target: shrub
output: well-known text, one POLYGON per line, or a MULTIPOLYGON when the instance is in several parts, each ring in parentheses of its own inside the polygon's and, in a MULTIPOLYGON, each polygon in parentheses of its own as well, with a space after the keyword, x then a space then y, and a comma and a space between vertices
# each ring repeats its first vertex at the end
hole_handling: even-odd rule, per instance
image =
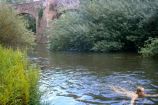
POLYGON ((24 54, 17 50, 18 51, 14 51, 11 49, 5 49, 1 47, 0 48, 0 57, 1 55, 0 64, 0 105, 38 105, 39 103, 39 98, 38 83, 39 75, 38 77, 38 72, 37 68, 34 67, 29 65, 28 60, 27 62, 26 58, 25 54, 24 54))
POLYGON ((71 50, 73 49, 79 51, 92 51, 103 52, 127 50, 134 51, 138 51, 140 47, 141 47, 145 44, 144 43, 149 37, 153 37, 157 36, 158 28, 153 28, 158 26, 157 24, 153 24, 153 23, 157 23, 157 18, 156 20, 157 14, 158 2, 155 0, 116 0, 93 0, 89 1, 82 1, 79 10, 75 12, 65 12, 67 13, 61 15, 61 17, 53 22, 52 23, 52 27, 48 32, 51 38, 51 44, 50 49, 55 50, 71 50), (148 27, 153 26, 150 28, 148 27))
POLYGON ((34 17, 28 14, 21 14, 21 16, 23 16, 25 20, 25 22, 26 20, 28 24, 26 28, 31 31, 35 33, 36 33, 36 21, 34 17))
POLYGON ((27 24, 24 20, 23 18, 18 15, 17 14, 14 10, 9 7, 5 5, 3 7, 1 4, 0 9, 0 44, 11 46, 16 46, 21 45, 19 46, 26 45, 33 45, 34 40, 34 36, 32 32, 26 29, 27 24))
POLYGON ((89 47, 91 47, 93 42, 93 36, 90 37, 88 33, 89 33, 89 26, 85 24, 82 24, 81 21, 82 21, 77 13, 73 12, 68 12, 70 13, 65 14, 60 17, 60 19, 57 19, 53 21, 53 24, 55 24, 53 28, 54 31, 49 30, 49 34, 54 34, 50 36, 52 39, 51 44, 50 46, 52 50, 65 50, 85 51, 89 50, 89 47), (72 20, 74 21, 69 21, 72 20))
POLYGON ((149 38, 145 43, 144 47, 140 49, 142 50, 138 53, 144 54, 142 55, 146 56, 155 56, 153 57, 158 56, 158 38, 149 38))

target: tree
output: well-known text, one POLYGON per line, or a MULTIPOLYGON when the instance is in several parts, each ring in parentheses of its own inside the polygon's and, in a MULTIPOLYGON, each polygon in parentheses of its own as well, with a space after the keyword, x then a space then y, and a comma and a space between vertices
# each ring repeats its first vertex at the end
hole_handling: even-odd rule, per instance
POLYGON ((22 15, 27 22, 28 23, 27 28, 27 29, 35 33, 36 33, 36 21, 34 17, 28 14, 21 14, 21 17, 22 15))
POLYGON ((141 49, 139 53, 144 54, 142 55, 147 56, 158 57, 158 38, 149 38, 145 43, 144 47, 142 48, 141 49))
POLYGON ((155 37, 157 36, 158 28, 153 28, 158 26, 157 25, 157 19, 153 19, 157 14, 158 2, 155 0, 116 0, 90 0, 88 1, 81 1, 81 3, 80 8, 76 11, 68 11, 63 14, 62 14, 60 18, 52 22, 52 28, 48 32, 51 38, 51 44, 50 48, 53 50, 64 50, 87 51, 106 52, 117 51, 138 51, 143 45, 144 47, 144 42, 150 37, 155 37), (151 29, 147 28, 151 26, 152 26, 151 29), (149 21, 153 20, 153 22, 149 21), (156 24, 151 24, 154 23, 156 24))
POLYGON ((22 45, 32 45, 34 41, 34 36, 32 32, 26 29, 27 23, 24 19, 24 18, 16 14, 16 12, 11 8, 7 6, 1 6, 0 9, 0 44, 7 45, 21 46, 22 45))

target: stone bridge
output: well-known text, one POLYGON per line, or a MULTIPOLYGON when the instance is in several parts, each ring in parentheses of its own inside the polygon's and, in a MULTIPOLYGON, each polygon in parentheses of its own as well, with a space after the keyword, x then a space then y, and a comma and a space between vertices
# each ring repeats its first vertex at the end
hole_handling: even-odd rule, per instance
POLYGON ((45 4, 44 6, 45 2, 44 0, 39 0, 41 1, 36 1, 28 3, 18 4, 14 4, 10 5, 15 9, 16 9, 17 13, 20 14, 28 14, 32 16, 36 21, 36 34, 35 32, 36 36, 36 41, 40 43, 44 43, 47 42, 47 37, 48 36, 44 35, 44 31, 47 26, 47 21, 45 13, 46 6, 45 4), (41 12, 43 13, 40 13, 41 12))
POLYGON ((53 20, 53 19, 58 17, 58 14, 60 14, 63 12, 59 13, 60 12, 56 9, 59 7, 64 7, 64 10, 63 11, 68 10, 74 9, 78 8, 79 4, 79 0, 38 0, 40 1, 29 2, 31 3, 16 4, 12 4, 11 6, 16 9, 17 13, 20 14, 29 14, 33 16, 31 17, 34 17, 36 21, 36 41, 42 43, 48 42, 47 41, 47 35, 44 35, 44 31, 46 27, 48 27, 49 20, 53 20), (40 12, 42 11, 42 17, 40 13, 40 12))

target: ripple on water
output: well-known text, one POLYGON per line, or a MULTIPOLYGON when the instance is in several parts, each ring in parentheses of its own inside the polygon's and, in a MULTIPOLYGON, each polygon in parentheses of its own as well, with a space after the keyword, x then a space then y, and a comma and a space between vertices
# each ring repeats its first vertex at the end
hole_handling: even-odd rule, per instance
MULTIPOLYGON (((144 76, 141 76, 142 72, 126 72, 128 73, 115 72, 109 75, 100 75, 98 72, 90 71, 87 69, 67 69, 55 68, 51 68, 51 69, 43 71, 42 74, 40 82, 40 90, 44 92, 41 99, 43 103, 47 102, 45 103, 52 105, 128 105, 129 103, 129 99, 124 97, 120 96, 112 91, 109 87, 109 85, 120 86, 128 89, 132 91, 139 85, 146 87, 148 87, 151 83, 151 81, 144 78, 144 76)), ((148 104, 154 104, 154 102, 158 102, 158 100, 152 99, 144 99, 143 101, 139 101, 140 104, 140 102, 144 102, 148 104)), ((154 88, 158 87, 153 85, 154 88)), ((151 91, 153 90, 149 90, 147 91, 151 91)))

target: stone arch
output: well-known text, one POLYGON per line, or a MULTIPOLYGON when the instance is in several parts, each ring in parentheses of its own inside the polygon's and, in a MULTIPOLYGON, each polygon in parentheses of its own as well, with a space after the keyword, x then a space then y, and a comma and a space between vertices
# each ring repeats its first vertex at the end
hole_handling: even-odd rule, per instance
POLYGON ((33 14, 22 12, 17 15, 19 15, 26 16, 24 15, 31 17, 32 19, 33 21, 34 19, 35 25, 35 31, 33 28, 32 31, 36 33, 37 29, 37 23, 36 18, 33 14))
POLYGON ((35 19, 36 23, 36 34, 39 34, 37 33, 38 31, 39 17, 38 16, 38 9, 37 9, 33 6, 34 7, 27 5, 28 6, 24 5, 18 5, 16 8, 17 14, 29 14, 30 15, 35 19))
POLYGON ((42 18, 40 17, 39 16, 39 12, 42 7, 43 9, 43 0, 40 1, 36 1, 27 3, 19 4, 13 4, 12 6, 17 12, 17 14, 28 14, 32 16, 35 20, 36 22, 35 21, 36 25, 36 31, 35 35, 36 33, 36 38, 37 42, 42 42, 40 41, 44 38, 42 38, 44 26, 42 22, 44 22, 40 20, 42 20, 43 16, 42 18))
POLYGON ((26 12, 18 12, 17 15, 26 15, 24 14, 30 15, 35 19, 36 19, 36 15, 34 13, 26 12))
POLYGON ((50 27, 48 25, 49 20, 54 20, 52 19, 59 17, 57 16, 68 10, 74 10, 78 9, 80 3, 79 0, 40 0, 38 1, 33 1, 28 3, 18 4, 11 4, 12 7, 15 8, 18 14, 24 13, 31 14, 34 18, 35 16, 36 22, 36 36, 37 42, 47 42, 47 36, 44 35, 44 31, 46 27, 50 27), (59 7, 64 7, 64 11, 63 11, 60 13, 59 14, 57 10, 55 9, 59 7), (39 11, 42 7, 43 11, 43 16, 41 17, 39 17, 39 11))
POLYGON ((36 27, 36 34, 38 34, 38 30, 39 26, 38 28, 39 22, 38 15, 37 17, 35 13, 32 13, 29 11, 30 12, 26 11, 21 11, 17 13, 19 14, 17 15, 19 15, 23 14, 21 15, 26 14, 30 15, 35 19, 36 27))

